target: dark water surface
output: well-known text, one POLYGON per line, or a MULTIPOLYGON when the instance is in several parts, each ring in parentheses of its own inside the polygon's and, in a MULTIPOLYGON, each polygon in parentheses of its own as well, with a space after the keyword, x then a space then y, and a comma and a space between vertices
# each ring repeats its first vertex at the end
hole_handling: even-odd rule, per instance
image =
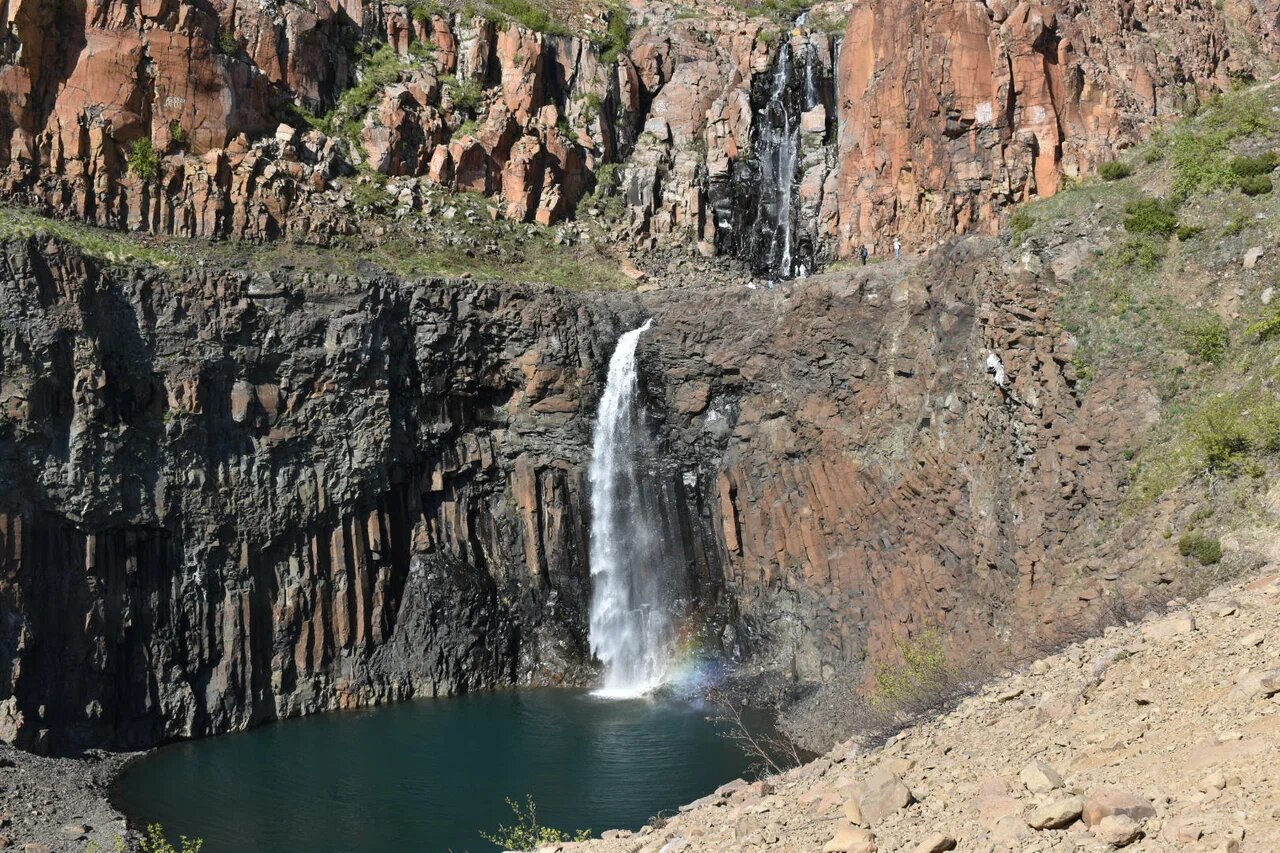
POLYGON ((479 836, 512 817, 504 798, 534 797, 542 824, 568 829, 640 828, 652 815, 697 798, 746 772, 748 761, 707 717, 711 709, 671 699, 603 700, 575 690, 528 690, 424 700, 363 711, 328 714, 275 724, 247 732, 161 748, 134 765, 118 782, 115 801, 134 823, 162 822, 174 837, 180 833, 205 839, 204 853, 414 853, 429 851, 487 851, 495 849, 479 836))

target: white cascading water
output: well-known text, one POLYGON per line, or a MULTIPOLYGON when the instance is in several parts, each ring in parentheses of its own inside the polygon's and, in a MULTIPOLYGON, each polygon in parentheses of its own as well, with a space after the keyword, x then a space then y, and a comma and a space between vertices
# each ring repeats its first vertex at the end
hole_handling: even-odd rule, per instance
POLYGON ((598 409, 589 474, 591 507, 590 566, 593 588, 589 625, 590 649, 605 667, 599 696, 629 698, 646 694, 666 681, 674 645, 675 631, 662 538, 663 525, 656 502, 648 498, 643 479, 648 437, 639 400, 636 352, 640 336, 651 327, 652 320, 620 337, 609 364, 606 386, 598 409))
POLYGON ((761 172, 761 218, 771 230, 768 255, 773 273, 782 278, 790 278, 794 274, 793 255, 792 200, 796 182, 800 143, 799 122, 794 119, 786 103, 786 93, 792 73, 792 45, 787 41, 781 47, 776 64, 770 100, 764 109, 764 118, 757 143, 761 172))

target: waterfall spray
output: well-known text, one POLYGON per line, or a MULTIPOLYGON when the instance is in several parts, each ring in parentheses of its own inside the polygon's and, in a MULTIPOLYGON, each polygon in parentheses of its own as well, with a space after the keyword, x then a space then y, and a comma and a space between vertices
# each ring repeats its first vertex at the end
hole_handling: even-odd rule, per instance
POLYGON ((675 640, 674 605, 671 574, 675 567, 663 542, 665 525, 660 502, 645 480, 649 440, 640 403, 636 351, 640 336, 651 327, 652 320, 620 337, 609 364, 606 386, 598 409, 589 474, 591 497, 590 567, 593 587, 589 626, 591 650, 604 665, 603 686, 596 694, 619 698, 641 696, 665 682, 675 640))

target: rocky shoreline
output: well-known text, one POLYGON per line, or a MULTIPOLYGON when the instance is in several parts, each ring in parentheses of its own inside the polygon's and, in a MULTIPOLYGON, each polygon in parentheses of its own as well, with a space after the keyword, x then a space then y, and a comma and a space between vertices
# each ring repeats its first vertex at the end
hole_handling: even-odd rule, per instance
POLYGON ((10 848, 28 853, 59 853, 70 850, 88 850, 93 843, 100 851, 115 851, 117 839, 128 835, 125 817, 111 803, 111 789, 120 772, 144 753, 115 753, 102 750, 90 750, 77 757, 44 757, 0 743, 0 848, 10 848))

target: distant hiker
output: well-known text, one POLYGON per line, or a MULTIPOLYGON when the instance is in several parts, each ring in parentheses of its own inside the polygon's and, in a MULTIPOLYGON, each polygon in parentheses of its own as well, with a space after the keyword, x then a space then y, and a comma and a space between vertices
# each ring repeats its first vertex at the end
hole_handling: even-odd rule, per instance
POLYGON ((901 250, 901 244, 899 239, 896 236, 893 241, 893 249, 895 258, 900 258, 901 250))
POLYGON ((859 254, 860 260, 862 265, 866 265, 868 261, 868 250, 865 244, 860 247, 859 254))

